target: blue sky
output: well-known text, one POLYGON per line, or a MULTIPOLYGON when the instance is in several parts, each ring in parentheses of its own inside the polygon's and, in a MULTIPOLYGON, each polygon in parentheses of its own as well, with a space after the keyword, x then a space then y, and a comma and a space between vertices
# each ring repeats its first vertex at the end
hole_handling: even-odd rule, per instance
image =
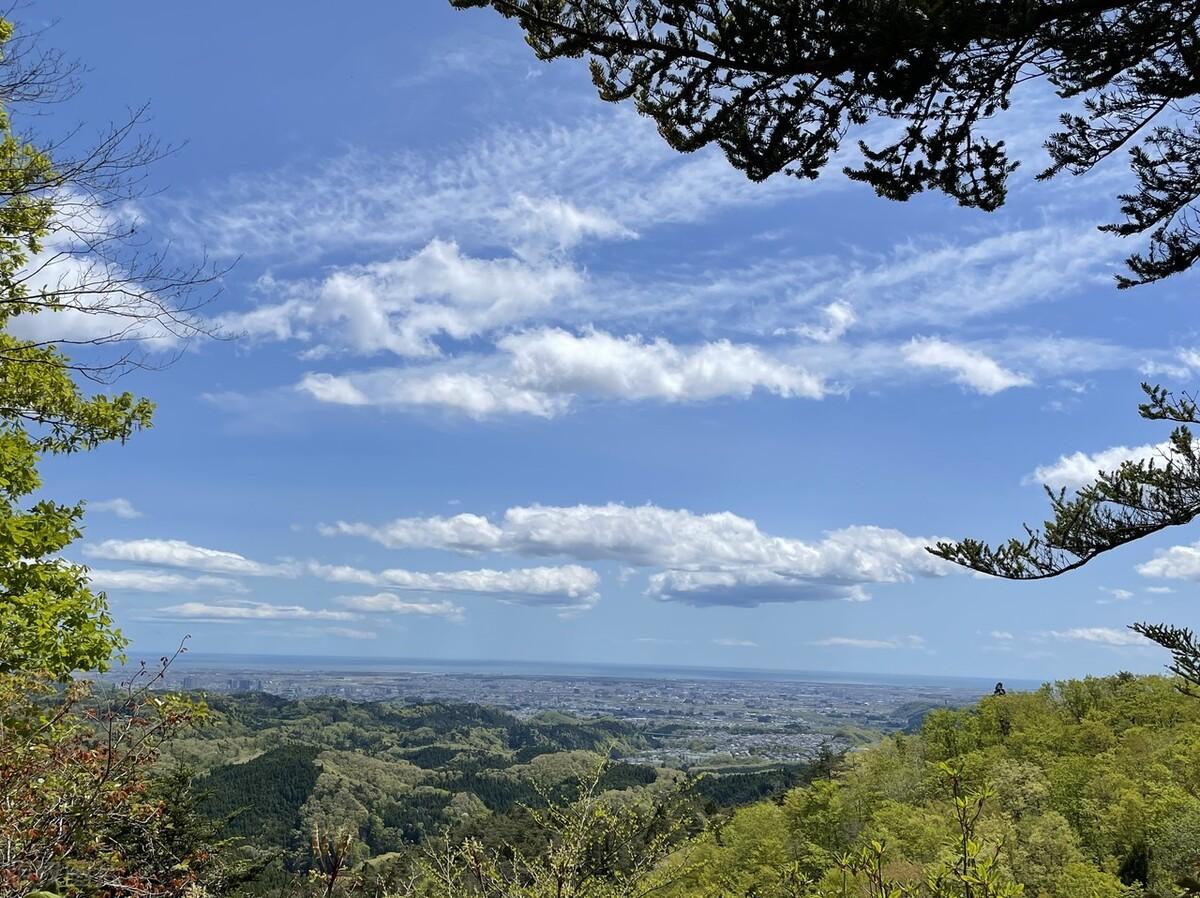
MULTIPOLYGON (((1113 215, 1123 161, 1083 179, 1032 183, 1056 107, 1033 91, 997 126, 1023 161, 1008 207, 992 215, 958 208, 938 195, 889 204, 832 170, 818 182, 747 182, 714 153, 676 156, 632 110, 599 102, 580 63, 538 64, 508 21, 426 1, 356 4, 334 16, 317 4, 126 4, 62 6, 46 39, 88 64, 83 93, 35 123, 44 134, 100 125, 149 100, 154 135, 182 147, 152 171, 153 193, 137 203, 146 233, 180 258, 236 262, 206 315, 237 340, 195 342, 172 366, 122 381, 160 402, 155 428, 128 444, 47 464, 48 493, 92 502, 78 549, 139 652, 160 652, 189 632, 194 651, 665 663, 1032 677, 1159 668, 1164 658, 1122 629, 1135 619, 1193 622, 1200 534, 1181 529, 1114 553, 1074 576, 1028 585, 983 580, 946 567, 921 550, 934 537, 1006 537, 1044 511, 1039 478, 1070 486, 1099 465, 1165 439, 1167 430, 1137 419, 1138 381, 1151 376, 1186 388, 1200 370, 1193 276, 1118 294, 1111 277, 1132 245, 1094 230, 1113 215)), ((40 25, 50 8, 34 4, 23 17, 40 25)))

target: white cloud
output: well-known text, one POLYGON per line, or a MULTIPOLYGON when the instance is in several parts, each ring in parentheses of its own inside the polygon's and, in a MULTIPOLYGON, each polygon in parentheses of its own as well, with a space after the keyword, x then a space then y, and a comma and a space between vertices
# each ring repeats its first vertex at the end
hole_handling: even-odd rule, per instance
POLYGON ((514 414, 547 418, 556 416, 566 409, 569 400, 512 385, 495 376, 414 368, 381 368, 338 376, 326 373, 306 374, 297 385, 298 390, 321 402, 346 405, 373 405, 406 408, 439 408, 477 419, 514 414))
MULTIPOLYGON (((350 583, 373 587, 416 591, 490 595, 513 604, 580 610, 591 608, 599 601, 599 576, 595 571, 580 565, 543 566, 510 570, 411 571, 399 568, 376 571, 312 561, 290 561, 278 564, 265 564, 231 552, 200 547, 178 540, 142 539, 125 541, 109 540, 83 548, 85 556, 232 575, 294 578, 305 574, 336 583, 350 583)), ((217 577, 188 578, 158 571, 97 571, 94 576, 99 587, 165 591, 183 589, 219 588, 244 591, 238 583, 217 577)), ((467 523, 448 521, 440 536, 453 542, 454 526, 468 527, 472 516, 464 515, 467 523)))
POLYGON ((242 593, 246 591, 245 587, 237 581, 222 577, 204 575, 193 577, 162 571, 138 569, 116 570, 90 569, 88 575, 91 585, 100 590, 128 590, 164 594, 178 592, 217 591, 242 593))
POLYGON ((501 338, 497 346, 511 356, 511 378, 517 385, 553 394, 578 394, 627 399, 658 399, 668 401, 699 401, 727 396, 749 396, 756 388, 784 397, 820 398, 825 392, 821 380, 801 368, 781 362, 754 346, 739 345, 723 340, 686 347, 677 346, 664 339, 647 340, 639 336, 618 337, 595 329, 576 335, 558 328, 546 328, 501 338))
POLYGON ((306 569, 313 575, 332 582, 414 591, 491 595, 515 604, 539 606, 588 608, 595 605, 598 600, 599 576, 595 571, 579 565, 547 566, 509 570, 480 569, 445 572, 424 572, 396 569, 374 572, 346 566, 326 565, 311 561, 306 569))
POLYGON ((317 346, 319 355, 331 350, 366 356, 383 353, 412 358, 440 356, 439 338, 463 340, 546 313, 555 301, 581 288, 583 276, 566 264, 510 258, 476 258, 464 255, 456 243, 433 239, 414 254, 398 259, 339 269, 319 280, 282 284, 270 279, 262 283, 268 294, 282 293, 280 300, 220 319, 226 329, 260 339, 295 340, 317 346))
POLYGON ((716 152, 674 154, 640 117, 619 110, 570 127, 500 131, 460 151, 384 157, 352 153, 324 165, 234 180, 223 193, 179 208, 170 218, 191 240, 233 254, 312 262, 350 250, 373 261, 332 267, 318 279, 263 278, 263 305, 228 315, 227 322, 262 338, 300 342, 309 362, 345 354, 439 361, 351 371, 324 364, 297 382, 298 391, 325 403, 446 410, 476 418, 515 414, 550 417, 564 413, 579 398, 689 402, 762 393, 820 399, 841 371, 861 383, 890 383, 917 370, 948 373, 967 388, 991 395, 1052 371, 1091 370, 1127 360, 1120 352, 1063 351, 1069 341, 1020 335, 1011 347, 962 345, 947 337, 910 339, 913 326, 955 327, 968 319, 1067 295, 1108 280, 1121 246, 1086 222, 1050 222, 1035 227, 985 230, 961 240, 916 235, 881 253, 855 248, 821 256, 738 246, 706 268, 702 258, 657 265, 652 276, 583 266, 577 251, 591 242, 636 238, 666 224, 704 220, 731 206, 762 205, 841 182, 831 178, 809 186, 784 177, 752 185, 716 152), (851 331, 871 335, 871 342, 848 346, 841 339, 851 331), (785 333, 804 337, 801 345, 781 346, 773 339, 785 333))
POLYGON ((608 211, 581 208, 557 196, 531 197, 519 192, 508 206, 499 211, 496 217, 501 229, 508 233, 523 257, 540 257, 549 253, 561 253, 581 243, 585 238, 610 239, 625 239, 637 237, 636 233, 622 224, 608 211))
POLYGON ((463 608, 447 600, 437 601, 416 601, 403 599, 391 593, 379 593, 374 595, 356 596, 342 596, 337 598, 338 603, 359 612, 440 617, 453 622, 462 622, 465 618, 463 608))
POLYGON ((1032 302, 1043 302, 1068 295, 1088 286, 1106 284, 1117 261, 1123 254, 1120 243, 1098 232, 1090 222, 1056 222, 1035 227, 1010 229, 963 242, 917 240, 898 245, 874 267, 851 272, 825 286, 860 307, 859 295, 867 298, 867 312, 875 326, 895 326, 907 322, 925 324, 956 322, 1032 302))
POLYGON ((1146 587, 1144 591, 1147 593, 1156 594, 1170 594, 1174 593, 1174 589, 1167 586, 1153 586, 1151 587, 1146 587))
POLYGON ((181 540, 169 539, 147 539, 125 540, 110 539, 99 543, 85 546, 82 553, 87 557, 169 567, 175 567, 212 573, 253 576, 294 576, 296 567, 290 564, 269 564, 253 561, 237 553, 196 546, 181 540))
POLYGON ((1032 381, 1027 377, 1004 368, 984 353, 934 337, 928 338, 915 338, 904 348, 904 356, 911 364, 948 371, 954 374, 954 381, 986 395, 991 395, 1013 387, 1032 385, 1032 381))
POLYGON ((1186 348, 1178 351, 1178 358, 1188 367, 1194 369, 1200 369, 1200 350, 1193 348, 1186 348))
POLYGON ((884 639, 875 639, 837 636, 825 638, 811 644, 822 647, 837 647, 872 650, 917 649, 924 647, 925 641, 922 637, 911 635, 884 639))
POLYGON ((1151 645, 1145 638, 1130 630, 1106 627, 1080 627, 1062 631, 1052 630, 1049 634, 1056 639, 1067 641, 1081 641, 1115 647, 1138 646, 1146 646, 1151 645))
POLYGON ((1060 456, 1056 462, 1038 467, 1023 479, 1026 484, 1039 484, 1076 489, 1094 481, 1100 471, 1114 471, 1125 461, 1157 460, 1164 465, 1173 452, 1171 443, 1167 441, 1157 444, 1148 444, 1135 447, 1117 446, 1091 454, 1080 451, 1067 455, 1060 456))
POLYGON ((655 645, 674 645, 687 644, 687 640, 671 638, 646 636, 642 636, 633 638, 633 642, 642 644, 655 645))
POLYGON ((826 385, 843 372, 859 383, 881 383, 944 372, 969 389, 988 395, 1032 383, 1036 375, 1126 364, 1125 353, 1063 352, 1067 341, 1023 335, 1011 347, 963 345, 948 338, 910 338, 912 327, 936 324, 949 330, 967 320, 1107 282, 1120 245, 1081 221, 986 232, 960 241, 914 236, 879 254, 855 248, 822 257, 755 248, 745 263, 658 265, 651 277, 583 266, 576 251, 590 242, 633 238, 665 224, 702 220, 731 205, 764 204, 832 184, 803 185, 786 178, 752 185, 716 152, 674 155, 644 121, 620 111, 572 127, 500 132, 456 154, 383 157, 352 154, 313 169, 237 180, 220 196, 186 205, 171 218, 194 240, 233 253, 309 261, 350 248, 377 261, 331 267, 320 279, 263 278, 263 305, 227 315, 226 324, 261 338, 301 343, 305 360, 386 355, 427 361, 354 370, 322 365, 295 382, 299 392, 327 404, 442 410, 478 419, 503 415, 560 416, 579 399, 690 402, 763 393, 814 399, 843 389, 826 385), (851 330, 874 336, 852 346, 842 340, 851 330), (778 345, 782 333, 805 338, 799 345, 778 345))
POLYGON ((659 600, 681 602, 697 606, 734 604, 749 607, 765 604, 785 602, 837 600, 856 602, 869 601, 870 595, 861 583, 846 582, 846 577, 833 574, 826 576, 807 576, 793 572, 750 567, 705 571, 669 570, 650 575, 648 593, 659 600))
MULTIPOLYGON (((512 248, 527 255, 568 250, 586 240, 625 239, 664 225, 707 219, 733 206, 756 205, 842 187, 843 179, 825 178, 812 184, 781 177, 753 185, 713 148, 683 156, 669 149, 647 120, 619 108, 574 124, 529 130, 501 129, 460 150, 384 156, 352 152, 321 165, 237 178, 216 194, 196 198, 173 210, 168 219, 188 243, 208 246, 219 254, 312 260, 348 250, 395 254, 443 235, 470 246, 512 248)), ((1123 252, 1120 242, 1097 232, 1090 220, 991 230, 957 242, 933 235, 908 237, 883 254, 851 249, 826 256, 797 255, 791 246, 769 259, 752 259, 742 270, 700 270, 693 259, 649 282, 641 277, 622 293, 615 282, 600 291, 611 315, 637 315, 672 304, 685 317, 700 307, 720 314, 730 308, 772 329, 795 327, 799 312, 836 305, 851 309, 871 329, 951 323, 1030 302, 1041 302, 1107 283, 1123 252)), ((824 331, 837 333, 843 327, 831 317, 824 331)))
POLYGON ((145 354, 177 351, 187 338, 194 336, 199 319, 186 311, 181 312, 153 290, 155 278, 126 269, 112 251, 141 219, 133 204, 98 204, 95 198, 67 191, 60 191, 54 198, 56 214, 38 252, 32 255, 16 277, 28 296, 53 295, 55 306, 36 313, 17 314, 6 323, 7 331, 20 339, 38 343, 92 343, 101 347, 122 344, 121 354, 133 353, 132 345, 145 354))
POLYGON ((115 498, 110 500, 90 501, 87 505, 88 510, 115 514, 118 518, 129 519, 141 518, 143 513, 136 509, 128 499, 122 498, 115 498))
MULTIPOLYGON (((689 257, 686 265, 658 270, 654 279, 598 280, 610 302, 609 316, 646 318, 688 326, 697 314, 747 333, 771 334, 796 333, 815 339, 843 336, 849 329, 878 338, 886 334, 911 335, 914 328, 949 329, 1026 305, 1060 300, 1080 292, 1109 286, 1112 272, 1124 254, 1119 241, 1097 232, 1092 222, 1080 221, 992 231, 957 240, 934 234, 906 237, 881 254, 853 246, 825 255, 798 254, 791 243, 768 255, 761 248, 744 263, 721 261, 705 268, 702 261, 689 257), (831 306, 853 311, 853 322, 839 322, 829 314, 831 306)), ((1133 367, 1144 359, 1140 354, 1127 360, 1133 367)), ((1023 332, 1018 335, 1022 340, 1039 339, 1023 332)), ((594 310, 589 320, 599 320, 594 310)))
POLYGON ((443 548, 467 552, 499 548, 503 537, 503 530, 481 515, 463 513, 449 517, 401 518, 381 527, 358 523, 338 522, 332 525, 320 525, 319 530, 324 536, 347 535, 363 536, 390 548, 443 548))
POLYGON ((849 304, 839 300, 824 306, 821 310, 825 323, 821 325, 803 325, 793 329, 795 333, 821 343, 829 343, 840 339, 853 326, 857 319, 853 307, 849 304))
POLYGON ((1000 641, 1010 641, 1014 639, 1014 635, 1010 631, 994 630, 989 635, 994 639, 1000 641))
POLYGON ((375 640, 378 635, 376 631, 345 627, 335 626, 327 629, 325 633, 333 636, 357 640, 375 640))
POLYGON ((851 527, 832 532, 814 542, 764 534, 753 521, 728 512, 702 514, 647 505, 633 506, 612 503, 600 506, 525 506, 509 508, 497 522, 471 513, 448 517, 402 518, 383 525, 340 522, 320 528, 326 536, 353 535, 367 538, 390 548, 439 548, 462 552, 502 552, 529 557, 567 557, 582 561, 611 560, 634 566, 664 568, 650 576, 649 593, 658 599, 700 605, 750 605, 835 598, 865 600, 865 584, 909 581, 915 576, 939 576, 952 568, 924 551, 935 540, 907 536, 897 531, 873 527, 851 527))
POLYGON ((1130 599, 1135 595, 1131 591, 1121 588, 1114 588, 1100 587, 1100 591, 1107 594, 1112 598, 1098 600, 1098 604, 1107 604, 1113 602, 1122 602, 1130 599))
POLYGON ((156 609, 155 614, 166 617, 197 621, 280 620, 322 620, 341 621, 354 620, 359 616, 351 612, 323 609, 312 609, 297 605, 282 605, 252 601, 214 603, 188 602, 156 609))
POLYGON ((1174 546, 1156 553, 1156 557, 1136 567, 1137 572, 1142 576, 1159 578, 1193 580, 1200 579, 1200 542, 1189 545, 1174 546))
POLYGON ((235 178, 221 190, 182 201, 175 198, 169 219, 178 236, 192 244, 209 246, 215 254, 308 260, 348 249, 385 251, 426 241, 432 234, 447 234, 482 244, 562 249, 584 238, 623 239, 644 226, 698 220, 730 206, 767 202, 787 194, 828 189, 827 183, 804 185, 787 178, 753 185, 715 150, 682 156, 666 147, 650 122, 627 110, 615 109, 568 126, 555 125, 534 130, 500 129, 455 153, 439 147, 424 157, 409 152, 386 155, 351 152, 323 164, 235 178))
POLYGON ((461 357, 445 365, 380 368, 344 374, 309 373, 296 387, 319 401, 336 404, 411 407, 440 407, 479 419, 507 413, 551 417, 565 412, 576 397, 605 399, 698 402, 727 397, 744 398, 759 390, 786 398, 820 398, 827 392, 822 380, 799 365, 785 361, 755 346, 720 340, 681 347, 662 338, 647 340, 637 335, 617 336, 590 328, 579 335, 559 328, 543 328, 502 337, 497 344, 500 354, 481 358, 461 357))
POLYGON ((720 646, 727 647, 750 648, 758 648, 758 643, 751 640, 735 638, 714 638, 711 643, 720 646))

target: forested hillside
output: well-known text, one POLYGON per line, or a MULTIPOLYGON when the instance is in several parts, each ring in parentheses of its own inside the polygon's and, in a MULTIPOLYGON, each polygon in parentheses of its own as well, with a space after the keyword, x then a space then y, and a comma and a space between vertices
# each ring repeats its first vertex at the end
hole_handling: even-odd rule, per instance
MULTIPOLYGON (((990 696, 969 709, 931 711, 917 732, 892 734, 871 747, 795 770, 688 780, 682 773, 615 762, 594 777, 604 750, 643 738, 627 726, 604 720, 522 722, 491 708, 440 705, 351 705, 335 701, 285 703, 259 696, 218 698, 214 726, 175 747, 195 760, 240 752, 241 761, 212 766, 196 780, 207 812, 219 817, 246 805, 248 812, 231 818, 230 832, 285 849, 293 872, 328 862, 307 841, 312 833, 343 833, 348 847, 338 889, 352 894, 383 878, 415 895, 544 895, 542 877, 566 875, 573 885, 561 894, 596 897, 640 893, 680 898, 834 898, 912 895, 969 898, 1129 898, 1185 894, 1200 874, 1200 699, 1183 693, 1169 678, 1120 675, 1047 685, 1037 692, 990 696)), ((285 871, 278 865, 247 888, 251 892, 277 886, 285 871)))
MULTIPOLYGON (((313 828, 354 832, 361 857, 397 850, 422 840, 425 834, 539 800, 539 790, 552 790, 595 769, 601 756, 645 745, 648 738, 629 725, 606 719, 574 720, 561 715, 524 722, 498 709, 462 704, 351 703, 340 699, 289 701, 258 693, 210 697, 208 724, 170 747, 172 760, 196 771, 202 810, 216 818, 228 818, 227 831, 256 843, 295 851, 306 845, 313 828)), ((619 764, 605 774, 612 788, 651 784, 658 776, 652 768, 619 764)))
POLYGON ((1134 894, 1171 895, 1195 886, 1200 867, 1200 698, 1184 695, 1167 678, 1120 676, 1057 683, 1033 693, 988 697, 969 710, 931 712, 917 735, 895 734, 870 749, 850 754, 838 776, 790 791, 782 800, 746 807, 698 840, 688 860, 688 874, 661 892, 672 896, 780 898, 811 893, 832 896, 882 894, 892 887, 944 894, 1001 894, 1020 884, 1025 895, 1052 898, 1114 898, 1134 894))
MULTIPOLYGON (((586 789, 609 794, 642 795, 653 804, 677 795, 687 784, 683 772, 614 760, 627 752, 653 744, 654 737, 627 723, 605 718, 576 719, 556 712, 522 720, 502 710, 478 705, 435 703, 355 703, 329 698, 294 701, 256 693, 210 696, 206 724, 171 743, 163 766, 181 765, 192 772, 199 812, 219 823, 221 832, 242 846, 236 852, 263 868, 242 890, 252 894, 278 889, 291 873, 303 873, 315 864, 310 843, 313 833, 339 833, 349 838, 349 861, 408 869, 431 839, 476 839, 487 848, 538 856, 548 841, 536 819, 537 809, 572 802, 586 789)), ((833 761, 827 756, 811 766, 793 765, 704 778, 687 786, 687 801, 698 819, 717 818, 724 809, 782 794, 833 761)))

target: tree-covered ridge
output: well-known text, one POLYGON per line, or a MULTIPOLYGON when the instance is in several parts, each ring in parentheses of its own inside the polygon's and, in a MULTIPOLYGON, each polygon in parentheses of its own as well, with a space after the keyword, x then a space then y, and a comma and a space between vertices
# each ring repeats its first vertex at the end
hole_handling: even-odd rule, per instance
POLYGON ((359 703, 328 697, 291 701, 260 693, 209 696, 207 701, 212 723, 189 739, 180 741, 172 747, 178 758, 202 771, 218 764, 242 761, 284 742, 297 742, 327 749, 358 752, 427 769, 472 769, 528 763, 541 754, 569 750, 595 750, 608 746, 630 749, 649 744, 650 737, 631 725, 609 718, 574 719, 560 714, 523 720, 500 709, 465 703, 417 702, 385 702, 359 703))
POLYGON ((1053 898, 1114 898, 1140 894, 1171 895, 1200 872, 1200 702, 1183 695, 1168 678, 1120 676, 1061 682, 1036 692, 988 697, 969 710, 931 712, 918 734, 891 736, 875 747, 849 755, 838 776, 791 791, 782 800, 745 807, 695 844, 688 876, 660 893, 690 898, 876 895, 882 886, 928 895, 941 875, 941 894, 986 894, 953 884, 965 849, 958 813, 980 809, 972 830, 974 858, 991 863, 992 893, 1020 884, 1026 895, 1053 898))
MULTIPOLYGON (((648 745, 648 737, 633 726, 611 719, 578 720, 561 714, 522 720, 500 709, 471 704, 382 702, 356 703, 334 698, 289 701, 262 694, 212 695, 207 726, 170 746, 172 758, 198 771, 195 785, 203 810, 216 819, 228 818, 227 831, 261 848, 280 849, 301 865, 311 831, 345 831, 354 834, 357 860, 404 849, 436 833, 526 805, 544 804, 548 796, 566 795, 608 754, 648 745)), ((606 771, 602 788, 612 790, 646 787, 660 779, 654 768, 617 763, 606 771)))
POLYGON ((244 840, 241 856, 262 869, 244 891, 264 895, 318 866, 311 842, 314 832, 346 837, 345 859, 358 871, 410 871, 430 845, 471 843, 506 857, 543 858, 554 840, 538 823, 539 814, 570 805, 586 792, 609 797, 619 805, 655 808, 660 801, 687 808, 690 831, 727 814, 727 809, 778 796, 834 766, 832 754, 814 764, 705 776, 690 784, 681 771, 613 760, 613 756, 650 744, 653 738, 631 724, 604 718, 579 719, 557 712, 521 719, 503 710, 479 705, 426 702, 355 703, 333 697, 291 701, 259 693, 211 696, 205 727, 171 743, 167 763, 182 763, 196 771, 192 784, 200 812, 222 825, 224 836, 244 840))
MULTIPOLYGON (((325 717, 324 737, 345 738, 345 719, 411 722, 411 730, 398 729, 391 755, 280 741, 241 765, 220 765, 197 782, 200 787, 226 789, 225 804, 210 804, 209 812, 229 812, 238 797, 277 814, 264 829, 241 828, 259 846, 287 828, 291 867, 320 871, 335 860, 340 866, 330 894, 368 894, 368 883, 388 879, 390 895, 612 898, 626 893, 681 898, 1130 898, 1182 895, 1200 878, 1200 702, 1179 690, 1179 679, 1120 675, 1052 683, 1035 692, 991 695, 968 709, 933 709, 914 733, 898 733, 839 759, 830 756, 798 773, 773 771, 770 777, 705 777, 689 782, 680 773, 617 763, 601 771, 598 753, 564 747, 520 763, 512 746, 491 753, 498 767, 455 768, 463 757, 475 764, 514 722, 534 729, 546 725, 471 706, 350 705, 335 701, 280 703, 255 697, 220 698, 213 733, 253 725, 256 713, 288 724, 325 717), (426 739, 429 721, 452 723, 446 732, 474 740, 474 754, 456 751, 443 769, 424 768, 404 758, 410 739, 426 739), (311 848, 312 833, 340 834, 325 847, 311 848)), ((553 724, 586 731, 593 722, 557 720, 553 724)))

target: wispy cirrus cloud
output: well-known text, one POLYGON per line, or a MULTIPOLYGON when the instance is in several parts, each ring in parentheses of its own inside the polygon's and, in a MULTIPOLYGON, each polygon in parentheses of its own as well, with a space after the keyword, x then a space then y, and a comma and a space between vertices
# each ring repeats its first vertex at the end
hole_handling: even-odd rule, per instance
POLYGON ((841 636, 828 637, 812 642, 813 646, 872 650, 919 649, 924 648, 926 642, 922 637, 914 635, 906 635, 882 639, 841 636))
POLYGON ((137 519, 143 516, 142 512, 135 508, 132 502, 124 498, 116 498, 108 500, 94 500, 87 503, 88 511, 111 513, 120 518, 127 519, 137 519))
POLYGON ((246 585, 237 580, 225 577, 203 575, 199 576, 188 576, 165 571, 141 569, 128 569, 114 570, 93 568, 87 573, 90 584, 97 589, 122 591, 126 590, 162 594, 205 591, 210 592, 243 593, 247 591, 246 585))
POLYGON ((1123 588, 1107 587, 1101 587, 1100 591, 1106 594, 1107 598, 1097 600, 1097 604, 1110 604, 1116 602, 1125 602, 1133 598, 1135 594, 1131 591, 1123 588))
POLYGON ((1027 376, 1008 370, 981 351, 958 345, 936 337, 924 338, 914 338, 905 348, 904 357, 914 365, 950 372, 956 382, 985 395, 991 395, 1013 387, 1028 386, 1033 383, 1027 376))
POLYGON ((317 635, 330 635, 336 637, 356 640, 371 641, 377 639, 379 634, 376 630, 368 630, 357 628, 337 626, 325 628, 323 633, 317 635))
POLYGON ((462 607, 446 600, 438 601, 424 601, 404 599, 394 594, 384 592, 371 595, 339 596, 336 601, 340 604, 355 611, 371 614, 385 613, 390 614, 440 617, 453 622, 460 623, 465 620, 465 613, 462 607))
POLYGON ((152 613, 154 617, 202 622, 266 621, 299 620, 334 621, 350 621, 358 617, 354 612, 326 609, 314 609, 298 605, 284 605, 255 601, 244 600, 220 602, 187 602, 155 609, 152 613))
POLYGON ((648 121, 624 109, 570 123, 532 129, 498 128, 480 140, 449 152, 380 154, 354 150, 319 164, 233 178, 220 188, 170 201, 170 223, 177 236, 222 255, 275 259, 307 259, 368 247, 383 252, 422 243, 439 233, 481 245, 517 247, 528 253, 542 247, 570 248, 583 239, 625 239, 644 226, 694 221, 731 207, 767 202, 783 196, 828 189, 828 185, 802 185, 781 179, 766 186, 751 184, 715 151, 682 157, 667 148, 648 121))
POLYGON ((1055 630, 1049 631, 1049 636, 1059 641, 1078 641, 1097 644, 1110 647, 1149 647, 1153 643, 1131 630, 1099 626, 1097 627, 1077 627, 1064 630, 1055 630))

